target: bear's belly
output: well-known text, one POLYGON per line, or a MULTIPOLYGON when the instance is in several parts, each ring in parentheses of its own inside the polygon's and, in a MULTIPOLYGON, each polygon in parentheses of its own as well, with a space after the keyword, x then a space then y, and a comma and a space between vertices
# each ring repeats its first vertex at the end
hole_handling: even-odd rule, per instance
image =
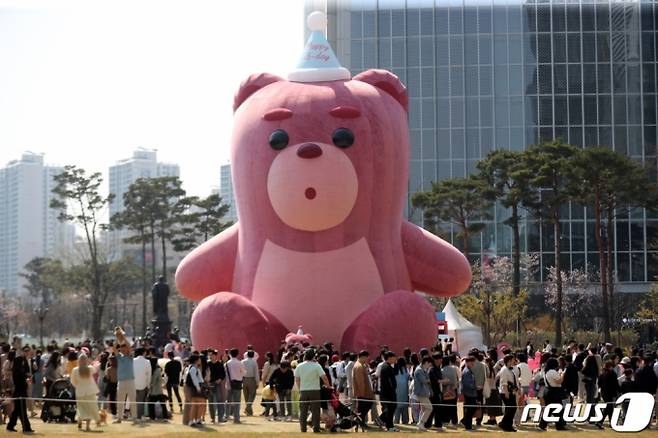
POLYGON ((373 256, 365 239, 364 238, 342 249, 318 253, 299 252, 286 249, 266 240, 257 269, 252 296, 253 303, 277 317, 282 324, 291 331, 296 331, 298 326, 303 326, 304 332, 312 335, 315 342, 333 341, 338 346, 344 331, 356 317, 384 293, 381 278, 373 256))

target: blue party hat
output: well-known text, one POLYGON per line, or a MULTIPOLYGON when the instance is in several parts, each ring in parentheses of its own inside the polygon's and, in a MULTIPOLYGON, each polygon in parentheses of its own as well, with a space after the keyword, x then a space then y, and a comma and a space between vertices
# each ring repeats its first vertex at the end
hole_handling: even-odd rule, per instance
POLYGON ((288 80, 296 82, 317 82, 341 80, 347 80, 351 79, 351 74, 347 69, 341 66, 336 56, 328 42, 323 32, 326 27, 327 21, 326 15, 322 12, 317 11, 310 14, 307 19, 307 25, 312 32, 305 46, 301 57, 297 65, 296 69, 288 74, 288 80))

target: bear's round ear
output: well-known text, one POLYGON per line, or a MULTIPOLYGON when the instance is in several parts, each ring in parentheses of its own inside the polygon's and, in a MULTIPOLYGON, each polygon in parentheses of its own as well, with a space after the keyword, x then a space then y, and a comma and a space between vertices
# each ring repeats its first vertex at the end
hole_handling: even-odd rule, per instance
POLYGON ((387 70, 379 69, 370 69, 357 75, 352 79, 367 83, 386 92, 399 102, 406 111, 408 111, 408 97, 406 88, 397 76, 387 70))
POLYGON ((247 98, 260 89, 274 82, 283 81, 281 77, 268 73, 251 74, 247 79, 242 82, 238 91, 234 96, 233 111, 235 112, 238 108, 247 98))

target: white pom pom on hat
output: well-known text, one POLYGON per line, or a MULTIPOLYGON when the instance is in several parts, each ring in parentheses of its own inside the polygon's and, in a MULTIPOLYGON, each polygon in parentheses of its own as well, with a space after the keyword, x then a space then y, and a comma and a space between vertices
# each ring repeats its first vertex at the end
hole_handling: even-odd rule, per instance
POLYGON ((347 80, 351 79, 350 71, 340 65, 323 32, 327 24, 327 17, 323 12, 315 11, 310 14, 307 18, 307 25, 312 32, 305 46, 301 57, 295 70, 291 71, 288 75, 288 80, 296 82, 318 82, 342 80, 347 80))

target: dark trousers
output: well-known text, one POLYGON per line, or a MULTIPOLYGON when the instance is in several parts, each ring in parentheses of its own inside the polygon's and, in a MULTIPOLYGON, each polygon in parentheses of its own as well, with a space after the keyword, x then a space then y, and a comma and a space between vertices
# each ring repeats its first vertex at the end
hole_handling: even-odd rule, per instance
POLYGON ((163 418, 165 419, 169 418, 169 417, 166 405, 166 396, 161 395, 148 396, 148 412, 150 420, 155 420, 156 416, 155 409, 156 402, 160 404, 162 410, 163 418))
MULTIPOLYGON (((483 389, 477 389, 476 392, 477 392, 477 396, 476 400, 481 406, 484 405, 484 400, 483 389)), ((480 409, 479 415, 476 419, 477 424, 480 425, 482 422, 484 413, 484 409, 480 409)))
MULTIPOLYGON (((546 405, 553 403, 562 404, 562 397, 564 396, 564 392, 559 388, 555 388, 549 387, 545 394, 544 400, 546 405)), ((556 424, 556 428, 559 429, 566 427, 566 423, 563 418, 562 411, 559 414, 559 419, 556 424)), ((542 416, 539 422, 539 426, 546 429, 547 423, 542 416)), ((612 405, 609 406, 613 407, 612 405)))
POLYGON ((307 428, 307 423, 308 411, 311 411, 312 418, 311 422, 314 431, 320 431, 320 390, 306 390, 304 391, 300 391, 300 399, 299 403, 300 415, 299 419, 300 423, 300 428, 302 432, 306 432, 307 428))
MULTIPOLYGON (((603 412, 603 417, 598 424, 603 425, 604 422, 607 417, 610 421, 612 421, 612 415, 614 411, 614 399, 612 400, 606 400, 606 398, 603 398, 603 402, 607 404, 603 412)), ((658 415, 658 411, 657 410, 656 415, 658 415)))
POLYGON ((450 400, 443 400, 442 403, 449 406, 443 406, 443 421, 447 423, 451 423, 456 426, 458 422, 457 405, 457 398, 450 400))
POLYGON ((179 387, 178 382, 174 383, 171 383, 167 382, 166 388, 169 401, 170 407, 173 413, 173 406, 172 389, 174 393, 178 402, 180 408, 182 409, 182 404, 181 397, 179 391, 179 387))
POLYGON ((387 429, 392 429, 394 426, 394 415, 396 408, 396 394, 386 395, 380 394, 380 400, 382 408, 382 412, 380 416, 381 421, 384 423, 387 429))
POLYGON ((117 388, 118 382, 106 382, 104 392, 105 397, 109 403, 109 408, 112 415, 116 415, 117 411, 117 406, 116 402, 117 396, 117 388))
MULTIPOLYGON (((17 421, 20 419, 23 431, 31 431, 31 426, 28 418, 27 411, 27 401, 23 398, 18 398, 13 401, 14 405, 14 409, 11 414, 10 419, 7 425, 7 430, 14 429, 17 424, 17 421)), ((25 395, 17 397, 27 397, 25 395)))
POLYGON ((513 422, 514 418, 517 408, 515 394, 511 394, 507 397, 500 395, 504 405, 504 414, 502 419, 499 424, 502 428, 507 429, 513 429, 513 422))
POLYGON ((464 396, 464 415, 461 421, 466 428, 468 430, 472 429, 472 423, 473 417, 476 411, 477 397, 464 396))
POLYGON ((372 400, 363 399, 359 399, 357 402, 357 412, 362 421, 367 424, 368 419, 368 415, 371 409, 373 402, 372 400))
POLYGON ((433 423, 435 427, 443 427, 442 418, 442 407, 438 405, 441 404, 441 396, 431 396, 430 400, 432 404, 432 411, 428 419, 425 424, 425 428, 431 428, 433 423))

